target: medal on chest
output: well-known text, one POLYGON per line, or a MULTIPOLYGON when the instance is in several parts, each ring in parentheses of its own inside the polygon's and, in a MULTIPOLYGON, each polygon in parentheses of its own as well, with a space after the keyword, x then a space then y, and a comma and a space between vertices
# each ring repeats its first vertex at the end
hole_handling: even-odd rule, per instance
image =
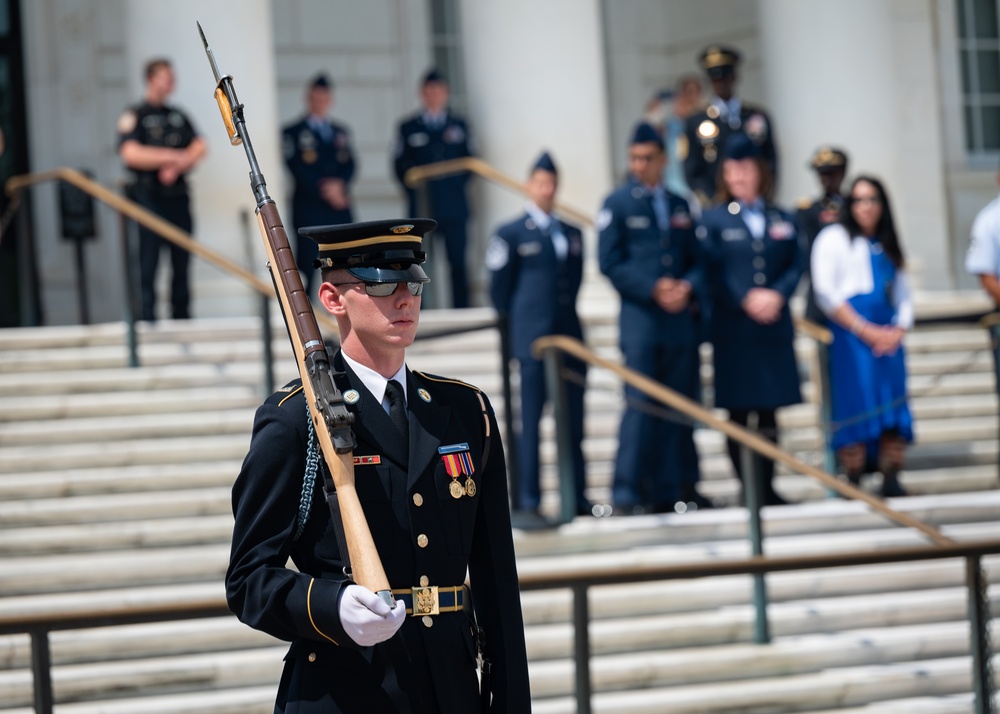
POLYGON ((441 457, 447 474, 451 480, 448 487, 450 495, 455 499, 459 499, 463 496, 476 496, 476 485, 471 477, 474 472, 474 466, 472 461, 468 443, 458 443, 439 447, 438 452, 441 457), (461 476, 466 476, 464 483, 459 480, 461 476))

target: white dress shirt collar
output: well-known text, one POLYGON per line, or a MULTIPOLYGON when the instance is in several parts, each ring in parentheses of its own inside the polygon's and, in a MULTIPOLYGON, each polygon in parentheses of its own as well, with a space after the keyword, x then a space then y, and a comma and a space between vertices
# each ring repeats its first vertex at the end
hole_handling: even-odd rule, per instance
MULTIPOLYGON (((388 401, 385 394, 386 390, 386 385, 389 380, 377 372, 353 359, 342 350, 341 353, 345 361, 368 390, 383 407, 388 412, 388 401)), ((391 378, 401 383, 405 402, 407 393, 406 367, 404 363, 400 368, 391 378)))

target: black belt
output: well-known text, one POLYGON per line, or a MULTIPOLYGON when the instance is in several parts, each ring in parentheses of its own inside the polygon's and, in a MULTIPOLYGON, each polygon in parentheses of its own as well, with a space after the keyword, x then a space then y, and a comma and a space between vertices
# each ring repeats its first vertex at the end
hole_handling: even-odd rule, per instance
POLYGON ((393 589, 392 593, 397 600, 402 600, 406 605, 407 615, 418 616, 435 615, 450 612, 458 612, 463 610, 465 600, 464 585, 456 586, 416 586, 411 588, 393 589))

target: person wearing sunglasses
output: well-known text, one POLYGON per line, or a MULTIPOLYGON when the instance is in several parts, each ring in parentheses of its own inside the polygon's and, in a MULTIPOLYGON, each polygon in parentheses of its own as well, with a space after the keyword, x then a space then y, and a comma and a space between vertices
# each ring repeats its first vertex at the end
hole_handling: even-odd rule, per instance
POLYGON ((324 714, 359 711, 463 714, 483 709, 476 669, 477 643, 492 666, 489 691, 493 711, 528 712, 531 706, 522 615, 512 539, 504 453, 494 412, 486 395, 470 384, 410 369, 404 354, 416 336, 423 286, 430 280, 423 269, 423 238, 436 224, 427 218, 302 228, 300 233, 318 243, 319 302, 337 321, 342 345, 333 357, 334 379, 354 420, 354 477, 358 496, 396 601, 395 609, 347 577, 323 488, 323 468, 300 380, 291 381, 257 409, 250 448, 233 489, 235 523, 230 563, 226 579, 229 606, 244 623, 291 643, 277 695, 276 711, 324 714), (485 631, 486 637, 473 639, 476 624, 485 631))
POLYGON ((904 258, 887 194, 881 181, 868 175, 855 178, 840 222, 823 229, 816 238, 811 258, 814 290, 817 302, 829 319, 834 338, 830 350, 831 416, 833 424, 830 442, 849 481, 857 486, 865 472, 882 472, 881 494, 887 497, 908 495, 897 477, 903 466, 905 445, 913 440, 912 416, 907 403, 905 356, 902 343, 905 333, 914 326, 914 310, 904 258))

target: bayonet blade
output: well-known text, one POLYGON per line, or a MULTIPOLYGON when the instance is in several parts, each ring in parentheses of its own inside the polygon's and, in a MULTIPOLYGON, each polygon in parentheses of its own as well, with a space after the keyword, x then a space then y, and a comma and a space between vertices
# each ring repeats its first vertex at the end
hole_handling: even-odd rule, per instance
POLYGON ((222 76, 218 68, 213 52, 210 47, 202 27, 199 21, 196 21, 200 35, 204 45, 205 50, 210 62, 215 79, 217 83, 221 82, 222 76))

